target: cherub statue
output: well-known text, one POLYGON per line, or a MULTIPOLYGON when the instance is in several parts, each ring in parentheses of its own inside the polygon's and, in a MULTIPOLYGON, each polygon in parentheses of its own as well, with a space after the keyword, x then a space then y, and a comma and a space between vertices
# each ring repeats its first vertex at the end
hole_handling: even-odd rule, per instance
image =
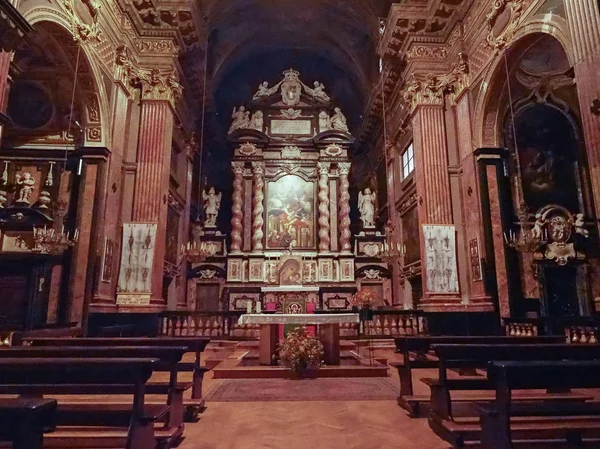
POLYGON ((345 132, 349 131, 346 118, 339 107, 334 108, 334 114, 331 118, 331 125, 332 129, 345 132))
POLYGON ((240 106, 239 110, 234 107, 233 111, 232 116, 233 121, 228 132, 229 135, 238 129, 247 129, 250 124, 250 112, 246 110, 244 106, 240 106))
POLYGON ((321 101, 326 102, 330 101, 330 97, 325 93, 325 88, 324 84, 323 84, 318 81, 314 81, 314 88, 311 88, 305 85, 304 86, 305 90, 314 98, 321 101))
POLYGON ((371 228, 375 227, 375 205, 377 197, 375 192, 372 192, 369 188, 365 188, 364 192, 359 192, 358 203, 359 211, 361 215, 361 219, 365 228, 371 228))
POLYGON ((580 213, 579 213, 574 216, 573 227, 575 228, 575 232, 582 235, 586 238, 590 237, 589 236, 589 232, 586 228, 585 230, 584 214, 580 213))
POLYGON ((543 232, 543 227, 545 222, 542 217, 542 213, 537 213, 535 217, 536 220, 534 225, 532 229, 531 230, 531 236, 533 239, 538 241, 541 240, 543 232))
POLYGON ((222 193, 216 194, 214 187, 211 187, 207 195, 203 190, 202 194, 204 202, 205 221, 204 222, 205 227, 210 228, 216 227, 216 221, 219 211, 222 197, 222 193))
POLYGON ((16 184, 22 186, 19 193, 19 199, 15 202, 30 204, 30 200, 33 189, 34 191, 35 180, 28 171, 21 174, 16 174, 16 184))
POLYGON ((268 83, 267 81, 263 81, 259 86, 257 92, 253 95, 253 100, 261 99, 260 98, 272 95, 274 93, 275 93, 281 84, 281 82, 270 88, 269 89, 268 83))

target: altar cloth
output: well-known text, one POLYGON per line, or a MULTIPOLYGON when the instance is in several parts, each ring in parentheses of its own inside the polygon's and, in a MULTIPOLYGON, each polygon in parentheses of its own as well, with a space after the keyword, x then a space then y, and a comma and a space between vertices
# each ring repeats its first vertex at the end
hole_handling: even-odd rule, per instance
POLYGON ((255 324, 296 324, 303 325, 326 324, 359 323, 359 315, 355 313, 341 313, 339 314, 242 314, 238 320, 238 325, 255 324))

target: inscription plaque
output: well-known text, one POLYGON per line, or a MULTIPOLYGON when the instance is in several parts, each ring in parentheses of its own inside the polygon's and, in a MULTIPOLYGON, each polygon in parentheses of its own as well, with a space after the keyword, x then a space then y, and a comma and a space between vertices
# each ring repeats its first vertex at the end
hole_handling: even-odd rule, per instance
POLYGON ((271 134, 284 135, 311 135, 311 120, 271 120, 271 134))

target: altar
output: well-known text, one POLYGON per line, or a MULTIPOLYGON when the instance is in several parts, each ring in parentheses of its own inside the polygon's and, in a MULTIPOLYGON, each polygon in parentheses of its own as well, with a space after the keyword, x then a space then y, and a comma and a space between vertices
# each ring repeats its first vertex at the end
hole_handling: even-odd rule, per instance
POLYGON ((245 314, 240 316, 238 324, 243 325, 251 324, 260 325, 259 360, 261 365, 271 365, 276 354, 279 335, 279 325, 286 324, 309 325, 318 325, 320 339, 324 347, 324 362, 328 365, 340 365, 340 342, 339 325, 343 323, 359 323, 359 315, 353 313, 323 314, 245 314))

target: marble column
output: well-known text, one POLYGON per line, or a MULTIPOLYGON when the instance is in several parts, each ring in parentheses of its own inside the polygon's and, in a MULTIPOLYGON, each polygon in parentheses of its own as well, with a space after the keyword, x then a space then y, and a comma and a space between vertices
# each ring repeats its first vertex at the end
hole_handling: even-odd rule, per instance
POLYGON ((263 216, 264 212, 264 163, 260 162, 252 162, 253 180, 253 190, 252 213, 253 217, 252 224, 252 252, 261 252, 264 248, 263 243, 264 231, 263 233, 264 220, 263 216))
POLYGON ((243 184, 244 162, 236 162, 232 162, 232 168, 234 173, 233 190, 232 218, 231 222, 232 226, 231 237, 231 253, 240 253, 242 245, 243 221, 243 203, 242 196, 243 184))
POLYGON ((330 252, 330 213, 329 209, 330 205, 329 192, 329 175, 330 163, 319 162, 318 165, 319 178, 318 183, 318 200, 319 220, 318 218, 319 229, 318 233, 319 239, 319 252, 330 252))
POLYGON ((348 178, 351 166, 351 163, 348 162, 344 163, 339 163, 338 167, 340 182, 340 206, 339 210, 340 230, 340 246, 342 253, 351 253, 351 245, 350 241, 351 235, 350 227, 351 223, 350 216, 350 203, 349 182, 348 178))
POLYGON ((600 212, 600 115, 594 115, 591 110, 592 101, 600 99, 600 90, 598 76, 600 69, 600 12, 597 0, 564 0, 571 37, 574 60, 574 68, 581 113, 581 117, 584 134, 593 193, 595 210, 600 212))

